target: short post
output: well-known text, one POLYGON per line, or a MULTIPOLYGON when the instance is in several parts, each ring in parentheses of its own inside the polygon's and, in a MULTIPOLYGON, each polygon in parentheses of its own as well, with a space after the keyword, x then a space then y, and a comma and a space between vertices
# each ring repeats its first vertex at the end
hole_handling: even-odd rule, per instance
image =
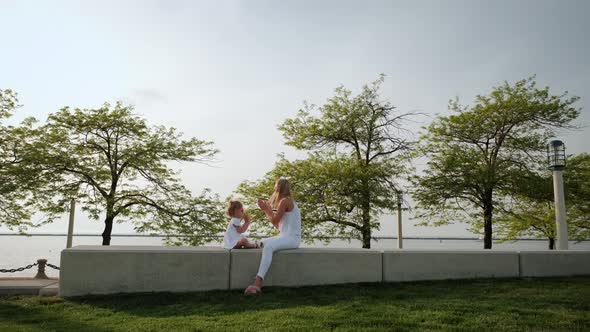
POLYGON ((67 241, 66 248, 71 248, 72 246, 73 229, 74 223, 75 203, 75 199, 72 198, 70 204, 70 209, 69 220, 67 237, 67 241))
POLYGON ((403 245, 402 224, 402 207, 403 193, 400 191, 398 191, 396 197, 397 195, 397 202, 398 222, 398 249, 403 249, 403 245))
POLYGON ((557 241, 557 250, 568 250, 568 235, 566 219, 565 198, 563 180, 563 172, 566 163, 565 146, 563 142, 559 140, 553 140, 548 144, 547 151, 549 167, 553 172, 553 179, 554 197, 556 221, 557 241))
POLYGON ((33 278, 38 279, 49 279, 49 278, 45 273, 45 268, 47 261, 47 259, 39 259, 37 260, 38 270, 36 276, 33 278))

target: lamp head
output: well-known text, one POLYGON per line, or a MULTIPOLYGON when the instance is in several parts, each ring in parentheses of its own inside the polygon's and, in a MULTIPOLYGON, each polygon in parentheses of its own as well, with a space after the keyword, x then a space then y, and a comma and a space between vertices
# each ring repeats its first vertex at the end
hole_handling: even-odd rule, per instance
POLYGON ((552 170, 563 170, 566 165, 565 144, 560 140, 553 140, 548 144, 547 149, 548 167, 552 170))

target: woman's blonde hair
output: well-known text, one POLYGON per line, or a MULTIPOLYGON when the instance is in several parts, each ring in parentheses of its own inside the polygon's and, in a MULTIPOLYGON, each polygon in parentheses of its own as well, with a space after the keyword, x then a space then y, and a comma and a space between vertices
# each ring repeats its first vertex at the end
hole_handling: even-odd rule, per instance
POLYGON ((230 202, 229 200, 228 206, 226 210, 226 214, 230 217, 234 217, 235 215, 235 211, 243 207, 243 204, 239 201, 235 200, 231 200, 230 202))
POLYGON ((287 179, 283 177, 279 178, 275 183, 274 191, 269 200, 271 207, 276 208, 281 200, 282 199, 287 197, 291 198, 290 185, 287 179))

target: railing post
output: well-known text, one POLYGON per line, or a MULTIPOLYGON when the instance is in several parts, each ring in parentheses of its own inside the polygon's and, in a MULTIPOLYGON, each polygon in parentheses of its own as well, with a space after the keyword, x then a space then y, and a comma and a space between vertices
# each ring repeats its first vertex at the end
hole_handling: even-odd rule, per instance
POLYGON ((47 259, 38 259, 37 262, 38 266, 38 270, 37 275, 33 278, 38 279, 49 279, 49 278, 45 273, 45 268, 47 261, 47 259))
POLYGON ((397 240, 398 244, 398 249, 403 249, 403 243, 402 222, 402 206, 403 194, 401 191, 397 191, 397 202, 398 222, 398 236, 397 240))
POLYGON ((75 202, 75 201, 72 197, 70 204, 70 211, 68 228, 67 241, 66 248, 71 248, 72 246, 73 229, 74 223, 75 202))

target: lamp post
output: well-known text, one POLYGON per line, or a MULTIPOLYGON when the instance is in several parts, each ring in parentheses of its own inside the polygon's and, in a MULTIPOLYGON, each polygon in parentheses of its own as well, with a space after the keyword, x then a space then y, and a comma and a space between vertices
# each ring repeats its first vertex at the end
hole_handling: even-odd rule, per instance
POLYGON ((67 237, 67 241, 66 248, 70 248, 72 247, 73 229, 74 223, 75 203, 75 199, 72 198, 70 202, 70 209, 69 220, 67 237))
POLYGON ((402 206, 403 194, 401 191, 397 191, 396 194, 397 202, 398 222, 398 249, 403 249, 403 245, 402 224, 402 206))
POLYGON ((547 147, 547 154, 549 167, 553 172, 554 201, 555 203, 556 227, 557 233, 557 250, 568 250, 568 235, 566 219, 564 190, 563 187, 563 170, 565 169, 566 163, 565 146, 563 142, 559 140, 552 140, 547 147))

